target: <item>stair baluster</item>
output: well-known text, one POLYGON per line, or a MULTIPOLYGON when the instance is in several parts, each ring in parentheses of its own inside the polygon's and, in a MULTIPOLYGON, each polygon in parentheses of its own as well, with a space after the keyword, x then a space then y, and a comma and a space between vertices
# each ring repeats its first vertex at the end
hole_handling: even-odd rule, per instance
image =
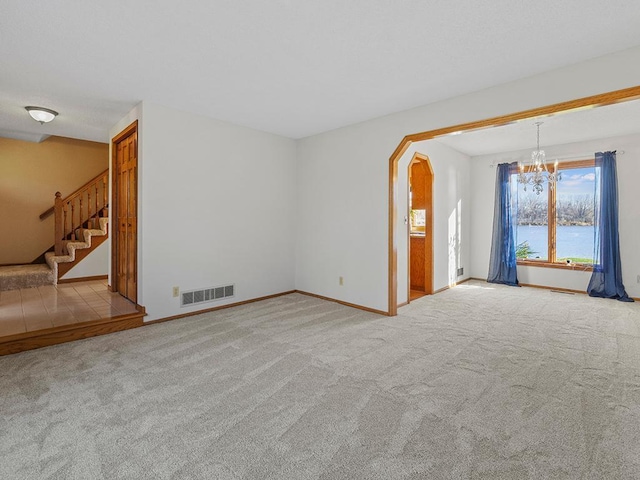
MULTIPOLYGON (((78 214, 79 221, 78 228, 82 228, 83 211, 83 197, 82 194, 79 198, 79 216, 78 214)), ((83 235, 81 230, 80 232, 80 236, 79 240, 81 241, 84 240, 83 235)), ((75 234, 76 230, 74 230, 75 234)))
MULTIPOLYGON (((63 223, 62 206, 62 200, 60 192, 56 192, 55 197, 54 207, 55 215, 55 224, 54 228, 55 232, 55 238, 54 251, 57 256, 62 255, 63 247, 62 241, 64 229, 63 223)), ((66 213, 64 216, 64 221, 66 221, 66 213)))
POLYGON ((97 182, 94 186, 95 190, 95 217, 93 223, 93 228, 98 228, 99 226, 99 222, 98 217, 99 217, 98 196, 98 185, 97 182))
POLYGON ((70 218, 69 205, 70 204, 66 203, 64 205, 64 221, 63 240, 67 239, 66 238, 66 234, 64 233, 69 230, 68 226, 70 218))
POLYGON ((71 229, 70 238, 73 242, 74 241, 76 240, 75 233, 75 203, 73 202, 69 202, 71 207, 71 229))
POLYGON ((107 178, 106 175, 103 179, 102 186, 103 184, 103 209, 108 205, 108 201, 107 194, 108 196, 107 183, 107 178))
POLYGON ((88 223, 87 227, 91 229, 92 228, 94 228, 94 223, 92 209, 91 194, 91 190, 90 188, 87 192, 87 213, 88 223))

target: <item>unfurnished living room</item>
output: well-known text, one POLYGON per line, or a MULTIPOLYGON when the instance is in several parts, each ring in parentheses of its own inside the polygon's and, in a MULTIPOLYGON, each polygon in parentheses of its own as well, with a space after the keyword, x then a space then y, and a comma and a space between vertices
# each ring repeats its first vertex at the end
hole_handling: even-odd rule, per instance
POLYGON ((640 479, 640 248, 640 10, 635 1, 443 2, 426 1, 190 2, 45 2, 2 0, 0 8, 0 479, 640 479))

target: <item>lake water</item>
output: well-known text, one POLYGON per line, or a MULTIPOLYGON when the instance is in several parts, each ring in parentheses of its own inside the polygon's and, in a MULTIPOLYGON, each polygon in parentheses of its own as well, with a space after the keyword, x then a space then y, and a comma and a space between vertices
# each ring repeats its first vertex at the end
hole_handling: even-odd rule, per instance
MULTIPOLYGON (((558 226, 556 231, 557 235, 556 244, 557 254, 557 258, 571 257, 588 258, 593 258, 594 242, 594 226, 558 226)), ((530 257, 533 258, 539 256, 546 259, 548 248, 548 235, 546 226, 518 226, 516 244, 520 243, 527 240, 533 251, 540 252, 530 257)))

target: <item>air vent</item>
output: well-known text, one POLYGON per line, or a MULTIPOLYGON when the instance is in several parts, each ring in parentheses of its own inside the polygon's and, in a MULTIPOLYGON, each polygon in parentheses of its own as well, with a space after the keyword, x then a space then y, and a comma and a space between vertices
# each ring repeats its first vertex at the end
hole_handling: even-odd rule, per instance
POLYGON ((457 276, 462 276, 464 273, 464 268, 458 268, 457 271, 457 276))
POLYGON ((211 287, 209 288, 182 292, 181 297, 181 307, 196 305, 197 304, 210 302, 220 300, 234 296, 235 290, 235 285, 226 285, 228 286, 211 287))

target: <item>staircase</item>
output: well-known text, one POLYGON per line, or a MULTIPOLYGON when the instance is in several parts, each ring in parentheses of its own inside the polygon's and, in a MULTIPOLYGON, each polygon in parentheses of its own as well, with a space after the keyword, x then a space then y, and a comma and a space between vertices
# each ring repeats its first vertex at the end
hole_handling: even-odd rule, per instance
POLYGON ((11 290, 56 284, 60 278, 87 256, 108 238, 108 169, 63 199, 60 192, 56 193, 54 206, 39 216, 42 221, 50 215, 55 215, 54 226, 54 244, 49 252, 44 253, 45 264, 35 264, 0 267, 0 291, 11 290))

